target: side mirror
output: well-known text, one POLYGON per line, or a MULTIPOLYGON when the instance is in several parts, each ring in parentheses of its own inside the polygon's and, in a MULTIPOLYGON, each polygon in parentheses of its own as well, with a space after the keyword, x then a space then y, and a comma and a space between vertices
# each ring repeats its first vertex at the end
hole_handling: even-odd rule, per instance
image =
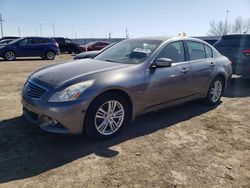
POLYGON ((171 67, 173 62, 172 59, 166 58, 160 58, 156 59, 153 65, 156 67, 171 67))

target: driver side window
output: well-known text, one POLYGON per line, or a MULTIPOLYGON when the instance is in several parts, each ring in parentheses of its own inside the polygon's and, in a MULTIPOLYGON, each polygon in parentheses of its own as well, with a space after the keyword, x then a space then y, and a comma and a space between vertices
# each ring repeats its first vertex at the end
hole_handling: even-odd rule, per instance
POLYGON ((176 41, 178 42, 173 42, 165 46, 160 52, 157 57, 157 59, 160 58, 168 58, 172 60, 174 62, 172 63, 184 62, 185 60, 185 56, 183 42, 181 41, 176 41))

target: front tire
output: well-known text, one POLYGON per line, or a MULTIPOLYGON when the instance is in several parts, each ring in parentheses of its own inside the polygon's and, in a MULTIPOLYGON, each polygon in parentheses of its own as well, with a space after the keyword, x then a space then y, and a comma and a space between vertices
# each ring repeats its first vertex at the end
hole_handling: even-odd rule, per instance
POLYGON ((119 134, 124 126, 129 122, 129 107, 127 102, 123 97, 109 93, 102 95, 96 99, 94 101, 90 106, 86 114, 85 119, 84 129, 87 134, 92 138, 96 140, 103 140, 112 138, 119 134))
POLYGON ((55 58, 55 53, 52 51, 48 51, 47 53, 46 51, 45 58, 48 60, 54 60, 55 58))
POLYGON ((7 51, 6 53, 5 51, 4 58, 4 59, 8 61, 12 61, 16 59, 16 56, 14 52, 12 51, 7 51))
POLYGON ((216 105, 218 104, 223 93, 224 84, 224 80, 222 78, 218 77, 216 77, 212 82, 209 88, 209 90, 207 94, 207 96, 205 100, 205 102, 209 105, 216 105))

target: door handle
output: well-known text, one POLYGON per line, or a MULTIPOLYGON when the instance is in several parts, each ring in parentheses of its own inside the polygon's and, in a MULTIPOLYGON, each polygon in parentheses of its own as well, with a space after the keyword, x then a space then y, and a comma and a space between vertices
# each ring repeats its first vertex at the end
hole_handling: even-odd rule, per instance
POLYGON ((181 73, 187 73, 189 70, 186 68, 182 68, 181 73))

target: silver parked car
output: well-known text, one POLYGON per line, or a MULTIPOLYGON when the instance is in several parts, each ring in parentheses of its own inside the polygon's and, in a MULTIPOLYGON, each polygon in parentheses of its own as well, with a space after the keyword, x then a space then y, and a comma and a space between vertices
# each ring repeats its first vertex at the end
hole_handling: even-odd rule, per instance
POLYGON ((222 94, 232 73, 231 62, 210 45, 207 43, 198 39, 182 37, 171 38, 161 37, 150 38, 128 39, 118 43, 98 55, 93 59, 87 59, 50 66, 42 69, 32 74, 27 80, 24 86, 22 95, 23 111, 26 118, 36 124, 39 124, 42 129, 50 132, 75 134, 85 132, 94 139, 105 139, 110 138, 118 134, 124 126, 140 114, 196 99, 204 99, 208 105, 216 105, 219 101, 222 94))

